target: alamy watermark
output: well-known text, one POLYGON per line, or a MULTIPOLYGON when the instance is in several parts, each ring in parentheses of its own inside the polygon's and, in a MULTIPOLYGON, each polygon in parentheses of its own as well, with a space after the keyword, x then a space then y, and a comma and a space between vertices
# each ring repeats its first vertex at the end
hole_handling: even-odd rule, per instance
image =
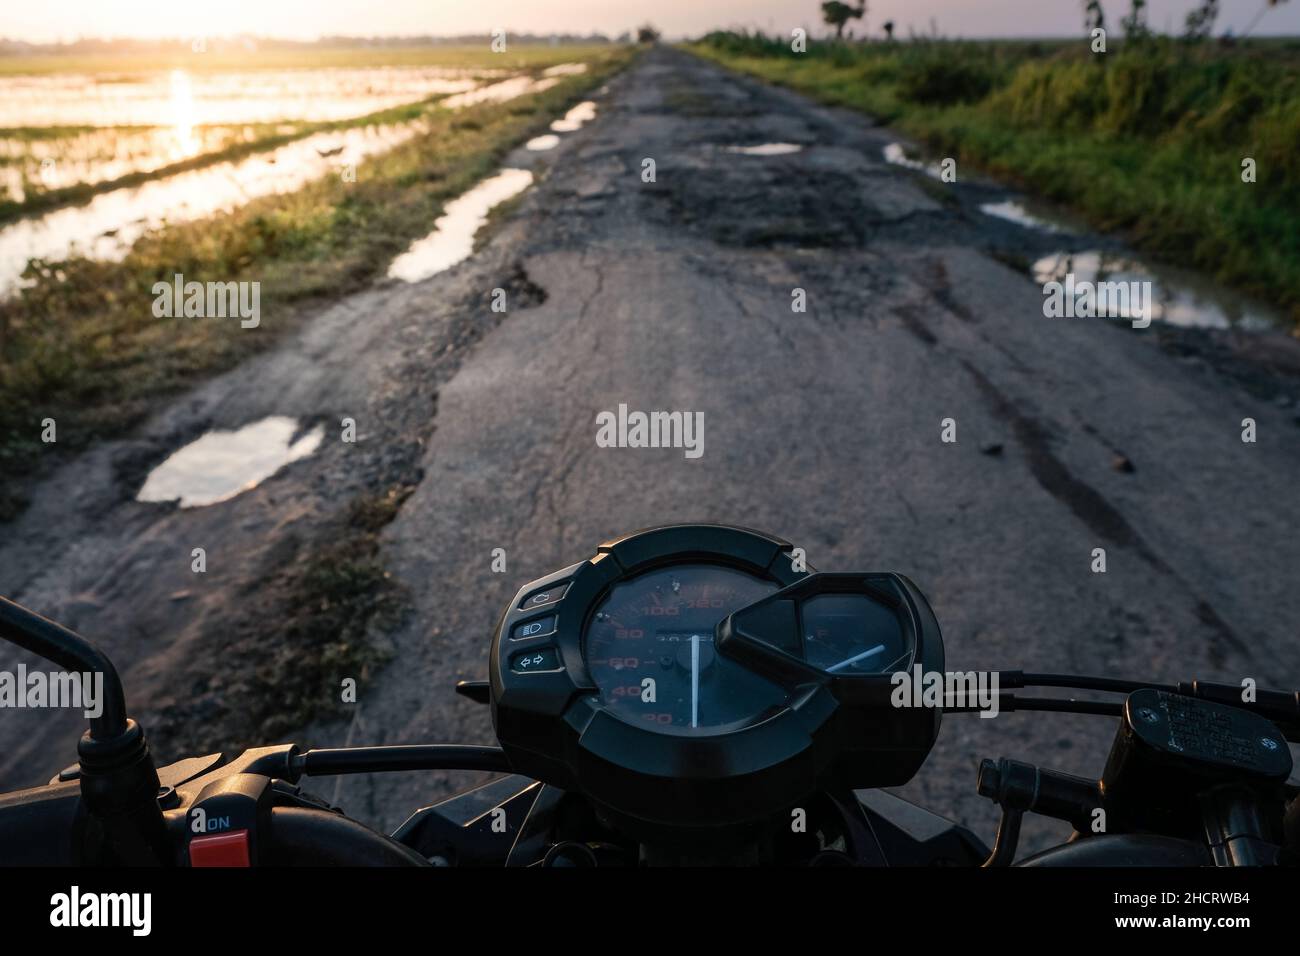
POLYGON ((184 276, 178 272, 171 283, 160 281, 154 284, 151 290, 155 297, 153 304, 153 316, 160 318, 241 318, 241 328, 257 328, 260 322, 260 281, 207 282, 185 281, 184 276))
POLYGON ((25 665, 18 664, 16 671, 0 671, 0 708, 20 709, 25 708, 65 708, 82 709, 86 718, 98 718, 103 712, 103 674, 99 672, 58 672, 28 671, 25 665))
POLYGON ((601 411, 596 416, 597 431, 596 444, 603 448, 682 448, 686 459, 695 459, 702 456, 704 449, 703 427, 703 412, 659 411, 650 412, 630 411, 625 403, 619 403, 617 412, 601 411))
POLYGON ((129 928, 134 936, 149 936, 151 931, 152 895, 148 892, 82 892, 78 885, 73 885, 67 893, 54 893, 50 899, 51 910, 49 920, 51 926, 58 928, 75 928, 82 927, 97 928, 112 927, 129 928))
POLYGON ((1046 317, 1116 318, 1129 319, 1133 328, 1145 328, 1151 324, 1153 305, 1153 283, 1147 280, 1133 281, 1102 281, 1080 280, 1071 272, 1065 275, 1063 281, 1053 280, 1043 285, 1043 312, 1046 317))
POLYGON ((898 708, 925 707, 929 708, 975 710, 981 718, 995 717, 999 712, 999 672, 972 671, 962 672, 946 672, 924 671, 918 663, 912 670, 895 672, 890 679, 894 688, 890 696, 891 705, 898 708))

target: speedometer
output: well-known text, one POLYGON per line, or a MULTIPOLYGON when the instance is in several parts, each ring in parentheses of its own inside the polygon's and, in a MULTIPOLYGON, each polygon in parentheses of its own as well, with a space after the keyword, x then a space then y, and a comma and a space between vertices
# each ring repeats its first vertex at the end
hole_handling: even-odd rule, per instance
POLYGON ((777 583, 724 566, 689 563, 647 572, 617 584, 598 606, 588 627, 584 647, 587 668, 606 705, 621 718, 670 731, 703 733, 740 726, 773 714, 786 704, 787 695, 783 687, 718 654, 714 641, 715 627, 728 615, 778 590, 777 583))
POLYGON ((943 671, 943 650, 937 624, 923 596, 906 578, 889 572, 833 574, 811 572, 791 544, 747 529, 710 525, 679 525, 640 531, 600 545, 593 557, 528 583, 517 592, 499 621, 490 656, 490 695, 494 730, 514 770, 552 786, 581 793, 621 827, 729 827, 772 816, 815 792, 903 785, 922 763, 938 732, 942 710, 893 706, 893 678, 900 673, 943 671))

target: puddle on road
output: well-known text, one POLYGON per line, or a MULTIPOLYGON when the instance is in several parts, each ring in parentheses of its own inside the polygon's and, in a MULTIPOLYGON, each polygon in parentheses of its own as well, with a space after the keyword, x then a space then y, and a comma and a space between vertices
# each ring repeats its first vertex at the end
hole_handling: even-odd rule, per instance
POLYGON ((1071 253, 1063 252, 1043 257, 1034 263, 1031 270, 1034 281, 1040 284, 1063 280, 1068 273, 1073 273, 1076 281, 1152 282, 1152 318, 1177 326, 1258 331, 1284 327, 1283 315, 1261 304, 1250 301, 1190 271, 1166 266, 1153 267, 1140 261, 1112 253, 1091 250, 1071 253))
MULTIPOLYGON (((1227 329, 1258 331, 1289 327, 1282 313, 1264 304, 1252 301, 1188 269, 1148 263, 1122 253, 1088 250, 1056 253, 1038 259, 1029 270, 1034 281, 1041 285, 1073 273, 1076 281, 1151 282, 1152 319, 1183 327, 1227 329)), ((1026 197, 982 204, 979 208, 985 214, 1050 234, 1087 233, 1086 227, 1077 225, 1051 207, 1026 197)), ((940 178, 939 165, 908 155, 901 143, 891 143, 882 149, 885 161, 940 178)))
POLYGON ((583 63, 563 63, 548 68, 543 71, 543 75, 548 77, 578 75, 586 73, 588 68, 587 64, 583 63))
POLYGON ((882 156, 886 162, 909 169, 922 172, 936 179, 941 179, 941 167, 936 163, 929 163, 910 157, 902 143, 895 142, 885 146, 882 151, 882 156))
POLYGON ((150 472, 136 498, 143 502, 178 502, 181 508, 205 506, 227 500, 258 485, 289 463, 315 453, 325 433, 320 425, 293 440, 300 427, 295 419, 282 416, 272 416, 233 431, 212 431, 176 451, 150 472))
POLYGON ((537 80, 529 76, 518 76, 492 84, 450 96, 440 102, 440 105, 448 109, 459 109, 485 102, 500 103, 525 95, 545 91, 559 83, 559 79, 555 77, 537 80))
POLYGON ((767 143, 751 146, 729 146, 724 148, 726 152, 755 156, 773 156, 793 154, 802 151, 804 147, 800 144, 784 143, 767 143))
POLYGON ((981 204, 979 208, 984 214, 1008 221, 1026 228, 1036 229, 1048 233, 1057 233, 1069 230, 1064 223, 1054 221, 1030 211, 1025 204, 1014 200, 1006 200, 1001 202, 981 204))
MULTIPOLYGON (((549 127, 553 133, 564 133, 575 132, 587 123, 595 119, 598 105, 592 101, 584 101, 569 109, 564 117, 553 121, 549 127)), ((560 137, 553 135, 542 135, 531 140, 525 145, 528 150, 538 151, 552 149, 560 143, 560 137)))
POLYGON ((570 109, 563 118, 553 121, 550 125, 550 129, 556 133, 577 131, 586 123, 595 119, 597 108, 596 102, 590 101, 584 101, 570 109))
POLYGON ((524 191, 533 182, 533 174, 527 170, 507 168, 480 183, 446 205, 444 212, 435 222, 433 232, 412 244, 408 250, 396 258, 389 267, 388 276, 408 282, 416 282, 430 277, 469 257, 473 250, 475 234, 485 222, 492 208, 524 191))

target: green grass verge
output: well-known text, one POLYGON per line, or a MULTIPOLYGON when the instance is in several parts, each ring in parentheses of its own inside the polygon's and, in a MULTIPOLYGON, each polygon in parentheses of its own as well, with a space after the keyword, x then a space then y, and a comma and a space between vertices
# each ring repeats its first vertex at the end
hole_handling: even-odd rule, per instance
POLYGON ((249 676, 249 692, 244 695, 245 711, 236 718, 247 722, 248 739, 278 739, 325 713, 338 709, 325 703, 339 700, 340 678, 349 675, 365 686, 370 673, 388 659, 367 637, 371 625, 387 631, 397 625, 408 608, 408 595, 392 578, 380 559, 379 537, 384 527, 393 520, 414 487, 403 485, 354 499, 334 523, 333 534, 313 548, 309 558, 289 565, 269 585, 285 598, 284 616, 275 627, 276 642, 265 641, 265 633, 249 646, 239 665, 249 676))
POLYGON ((1227 48, 1155 38, 1094 56, 1084 42, 1022 43, 939 41, 860 45, 813 43, 805 54, 792 54, 788 42, 751 34, 717 33, 688 48, 728 67, 806 93, 824 102, 860 110, 912 136, 940 155, 952 156, 1071 208, 1099 230, 1123 231, 1135 245, 1159 259, 1196 268, 1241 291, 1277 305, 1300 325, 1300 170, 1293 158, 1300 150, 1300 44, 1271 42, 1227 48), (1255 159, 1257 182, 1242 182, 1242 160, 1255 159))

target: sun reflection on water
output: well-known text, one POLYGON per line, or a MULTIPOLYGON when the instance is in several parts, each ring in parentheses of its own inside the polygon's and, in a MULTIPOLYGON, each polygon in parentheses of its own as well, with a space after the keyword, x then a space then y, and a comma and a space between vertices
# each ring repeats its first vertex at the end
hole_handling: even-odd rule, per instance
POLYGON ((192 85, 188 72, 182 70, 173 70, 170 75, 170 96, 169 109, 174 142, 173 155, 178 159, 197 155, 200 149, 200 143, 194 132, 197 118, 192 85))

